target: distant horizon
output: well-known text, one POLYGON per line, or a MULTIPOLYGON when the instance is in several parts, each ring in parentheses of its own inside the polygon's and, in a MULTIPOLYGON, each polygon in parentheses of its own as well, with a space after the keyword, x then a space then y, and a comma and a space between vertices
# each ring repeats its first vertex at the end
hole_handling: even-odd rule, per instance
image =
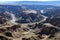
POLYGON ((0 0, 0 5, 23 5, 21 4, 26 5, 59 5, 60 7, 60 1, 27 1, 29 2, 25 1, 11 1, 1 2, 0 0))
MULTIPOLYGON (((60 1, 26 1, 27 2, 60 2, 60 1)), ((20 1, 2 1, 0 0, 0 2, 18 2, 20 1)), ((26 2, 24 1, 22 1, 22 0, 20 2, 26 2)))
POLYGON ((60 0, 0 0, 0 2, 4 2, 13 1, 38 1, 42 2, 49 1, 60 1, 60 0))

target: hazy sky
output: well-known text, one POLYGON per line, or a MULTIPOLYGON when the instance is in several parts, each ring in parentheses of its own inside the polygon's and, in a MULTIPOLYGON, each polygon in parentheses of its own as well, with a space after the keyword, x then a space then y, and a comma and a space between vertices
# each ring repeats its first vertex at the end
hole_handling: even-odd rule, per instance
POLYGON ((60 1, 60 0, 0 0, 0 2, 3 1, 1 2, 10 1, 60 1))

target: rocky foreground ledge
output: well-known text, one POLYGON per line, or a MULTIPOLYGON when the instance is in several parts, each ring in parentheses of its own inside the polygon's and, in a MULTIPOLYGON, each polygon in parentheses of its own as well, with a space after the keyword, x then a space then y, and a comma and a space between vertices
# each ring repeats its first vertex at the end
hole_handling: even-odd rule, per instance
POLYGON ((15 25, 11 23, 3 23, 5 24, 1 24, 0 27, 0 39, 3 40, 60 40, 60 31, 59 27, 57 27, 49 23, 37 23, 39 24, 36 23, 32 25, 33 24, 27 24, 29 25, 23 24, 21 24, 15 25))
MULTIPOLYGON (((39 22, 27 23, 26 24, 24 23, 25 24, 17 23, 15 22, 15 17, 12 17, 12 16, 11 17, 12 17, 12 21, 10 17, 10 15, 7 14, 10 19, 7 19, 2 16, 3 14, 6 15, 3 13, 3 14, 1 14, 1 16, 0 16, 0 40, 60 40, 60 25, 59 24, 60 24, 59 20, 60 21, 60 18, 57 18, 57 19, 55 18, 50 19, 45 17, 45 16, 41 15, 43 17, 43 20, 39 22), (58 21, 57 20, 58 19, 58 21), (56 20, 55 19, 56 19, 56 20), (57 24, 57 25, 56 25, 57 24)), ((12 14, 12 15, 14 15, 12 14)))

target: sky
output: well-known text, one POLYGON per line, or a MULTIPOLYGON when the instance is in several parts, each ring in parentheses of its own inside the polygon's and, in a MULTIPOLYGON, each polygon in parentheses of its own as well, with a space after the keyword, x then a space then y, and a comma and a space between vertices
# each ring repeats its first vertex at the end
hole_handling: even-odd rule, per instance
POLYGON ((12 1, 60 1, 58 0, 0 0, 0 2, 12 1))

